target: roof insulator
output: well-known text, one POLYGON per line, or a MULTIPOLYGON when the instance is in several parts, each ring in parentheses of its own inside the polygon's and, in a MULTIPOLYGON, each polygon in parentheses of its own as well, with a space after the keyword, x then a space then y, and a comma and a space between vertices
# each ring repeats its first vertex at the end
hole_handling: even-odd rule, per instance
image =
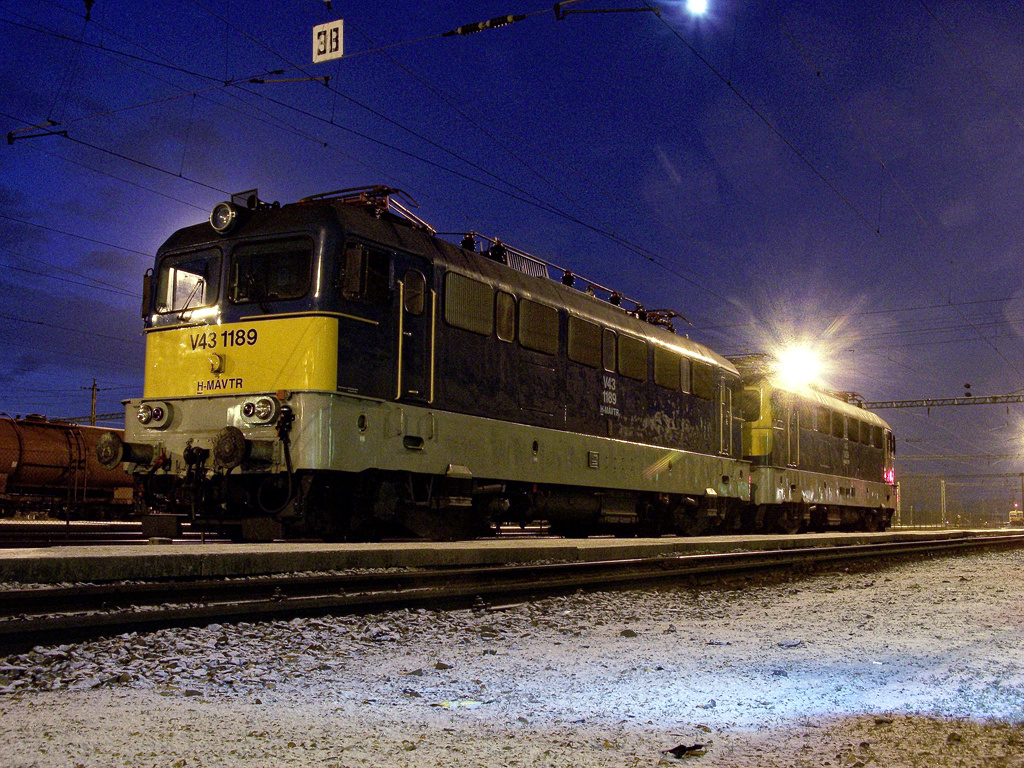
POLYGON ((490 29, 508 25, 515 22, 527 18, 527 14, 521 14, 513 15, 509 15, 496 17, 486 21, 463 25, 453 30, 443 33, 442 36, 468 35, 482 31, 486 29, 490 29))

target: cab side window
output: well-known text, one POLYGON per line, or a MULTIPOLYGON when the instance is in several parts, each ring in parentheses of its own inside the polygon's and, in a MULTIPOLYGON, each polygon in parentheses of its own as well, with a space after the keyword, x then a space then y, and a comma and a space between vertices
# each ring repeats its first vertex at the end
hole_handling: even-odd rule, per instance
POLYGON ((347 299, 376 303, 385 303, 390 297, 390 256, 387 251, 359 242, 348 242, 345 247, 341 280, 342 295, 347 299))
POLYGON ((413 269, 409 269, 405 274, 404 283, 404 307, 406 312, 418 316, 423 314, 425 306, 426 290, 426 280, 423 274, 417 270, 413 269))

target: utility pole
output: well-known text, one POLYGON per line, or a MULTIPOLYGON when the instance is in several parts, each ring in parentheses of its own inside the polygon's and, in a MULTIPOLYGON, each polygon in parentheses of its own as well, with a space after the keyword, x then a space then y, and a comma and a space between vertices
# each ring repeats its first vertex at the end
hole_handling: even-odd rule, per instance
POLYGON ((90 426, 95 426, 97 419, 97 394, 100 390, 97 386, 97 381, 94 377, 91 387, 82 387, 82 389, 87 389, 91 391, 91 404, 89 422, 90 426))

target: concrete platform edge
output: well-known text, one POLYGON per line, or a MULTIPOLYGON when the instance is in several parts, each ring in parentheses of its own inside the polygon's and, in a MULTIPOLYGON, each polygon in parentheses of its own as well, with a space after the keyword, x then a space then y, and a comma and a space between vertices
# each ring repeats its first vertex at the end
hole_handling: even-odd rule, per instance
POLYGON ((828 546, 837 543, 849 545, 940 536, 946 538, 986 535, 1012 535, 1024 532, 1014 530, 982 531, 949 530, 945 531, 900 531, 877 534, 848 533, 645 539, 583 539, 491 540, 442 544, 421 542, 368 544, 278 543, 263 544, 190 544, 75 547, 0 550, 0 582, 32 584, 91 583, 130 580, 223 578, 287 573, 379 568, 407 568, 552 561, 595 561, 607 559, 666 557, 691 554, 828 546))

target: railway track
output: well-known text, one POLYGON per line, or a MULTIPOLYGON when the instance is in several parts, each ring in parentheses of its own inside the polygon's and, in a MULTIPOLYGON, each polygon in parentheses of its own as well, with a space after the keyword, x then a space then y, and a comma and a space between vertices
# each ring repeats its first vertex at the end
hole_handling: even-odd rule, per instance
MULTIPOLYGON (((152 541, 144 532, 140 522, 104 522, 45 520, 0 520, 0 548, 33 548, 63 546, 93 546, 131 544, 147 544, 152 541)), ((181 534, 172 538, 174 542, 226 542, 232 539, 219 533, 192 529, 190 523, 184 522, 181 526, 181 534)), ((535 538, 548 535, 547 527, 537 525, 530 525, 523 528, 516 526, 505 526, 496 532, 502 539, 535 538)))
POLYGON ((527 597, 590 587, 606 587, 768 569, 801 569, 850 561, 952 553, 978 549, 1024 547, 1024 533, 1019 535, 907 541, 806 548, 548 564, 413 568, 354 573, 277 575, 248 578, 119 583, 0 590, 0 653, 18 653, 37 645, 59 644, 126 632, 229 621, 255 621, 338 612, 364 612, 414 606, 439 608, 459 606, 509 604, 527 597))
MULTIPOLYGON (((0 522, 0 548, 34 548, 60 546, 86 546, 147 544, 151 541, 144 533, 141 523, 133 522, 39 521, 17 521, 5 520, 0 522)), ((228 541, 225 537, 193 529, 185 522, 180 538, 173 539, 180 542, 195 542, 228 541)))

